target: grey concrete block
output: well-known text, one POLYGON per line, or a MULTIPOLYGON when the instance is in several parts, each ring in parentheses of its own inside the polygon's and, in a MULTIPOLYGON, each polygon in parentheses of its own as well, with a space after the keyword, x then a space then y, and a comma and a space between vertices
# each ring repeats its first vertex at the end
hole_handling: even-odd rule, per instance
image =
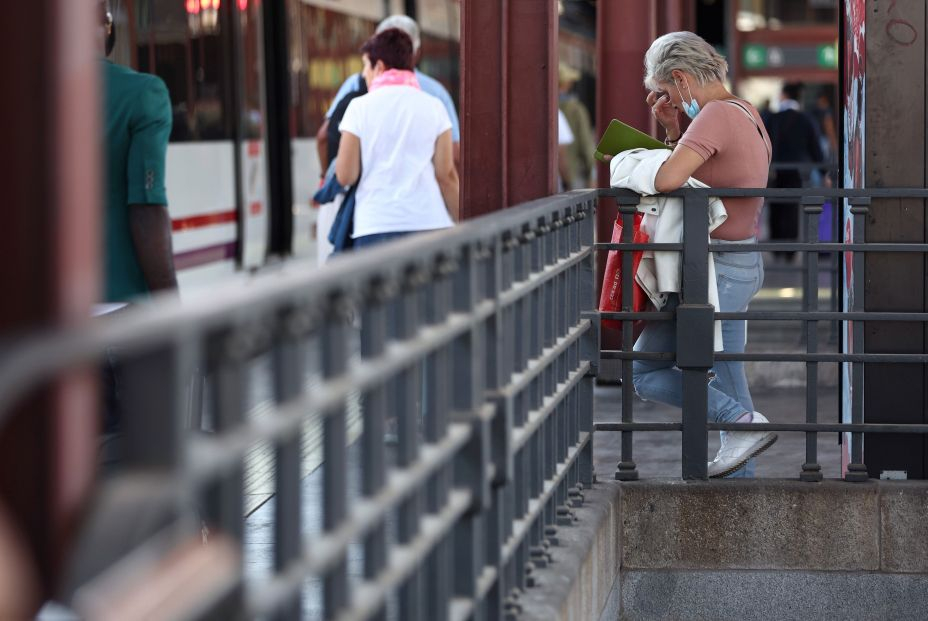
POLYGON ((621 574, 614 582, 608 597, 599 617, 599 621, 614 621, 620 617, 621 605, 621 574))
POLYGON ((560 619, 566 621, 586 621, 598 618, 618 578, 620 555, 619 484, 609 482, 596 484, 593 488, 584 490, 584 504, 575 510, 578 520, 571 525, 557 528, 560 545, 549 548, 553 562, 535 571, 536 586, 525 591, 520 601, 522 608, 521 619, 560 619))
POLYGON ((906 482, 880 482, 881 550, 881 570, 889 572, 911 572, 928 573, 928 485, 924 482, 906 482))
POLYGON ((647 570, 623 572, 621 590, 622 611, 617 618, 626 621, 666 621, 675 620, 748 621, 830 619, 853 621, 891 620, 896 621, 922 621, 928 617, 928 575, 789 571, 660 571, 647 570))
POLYGON ((621 497, 623 569, 788 569, 874 571, 879 569, 879 487, 877 483, 856 485, 833 481, 816 484, 771 480, 694 482, 673 481, 634 482, 623 485, 621 497))

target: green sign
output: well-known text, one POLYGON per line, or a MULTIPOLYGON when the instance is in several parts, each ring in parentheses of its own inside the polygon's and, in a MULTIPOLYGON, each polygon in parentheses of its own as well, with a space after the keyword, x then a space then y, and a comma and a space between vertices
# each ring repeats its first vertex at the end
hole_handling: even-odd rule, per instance
POLYGON ((766 46, 757 44, 748 44, 743 47, 743 64, 746 69, 763 69, 767 67, 767 50, 766 46))
POLYGON ((837 42, 833 44, 819 45, 817 51, 818 62, 821 67, 826 68, 838 68, 838 55, 837 42))

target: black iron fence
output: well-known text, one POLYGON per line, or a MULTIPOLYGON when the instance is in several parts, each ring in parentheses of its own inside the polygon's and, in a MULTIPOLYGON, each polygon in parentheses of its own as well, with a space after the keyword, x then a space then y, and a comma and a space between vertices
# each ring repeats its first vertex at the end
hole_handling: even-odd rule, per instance
POLYGON ((98 522, 112 527, 90 529, 77 547, 71 601, 86 618, 161 618, 167 605, 176 618, 302 618, 307 580, 323 582, 321 616, 328 619, 442 619, 499 618, 518 611, 518 596, 557 540, 557 525, 573 522, 572 510, 592 480, 593 375, 598 357, 598 327, 594 310, 594 191, 579 191, 519 206, 445 231, 420 236, 336 260, 324 269, 272 276, 190 306, 165 300, 98 323, 90 330, 60 332, 9 345, 0 352, 0 424, 26 391, 82 365, 98 365, 105 354, 118 359, 123 426, 123 461, 102 487, 113 492, 98 510, 98 522), (244 462, 247 451, 259 441, 272 444, 275 456, 273 567, 266 579, 245 580, 242 567, 244 462), (245 411, 248 364, 259 356, 269 356, 276 403, 271 415, 252 420, 245 411), (307 498, 301 484, 301 434, 307 419, 321 420, 323 493, 307 498), (209 433, 187 431, 186 391, 192 376, 206 373, 212 389, 209 433), (348 449, 347 402, 360 392, 363 426, 359 444, 348 449), (223 555, 177 557, 202 536, 225 545, 223 555), (321 529, 308 530, 303 518, 308 506, 322 513, 321 529), (385 426, 395 421, 396 449, 384 447, 385 426), (166 564, 187 569, 159 582, 155 577, 166 564), (363 558, 361 572, 348 571, 354 557, 363 558), (348 495, 354 477, 360 479, 360 494, 348 495), (321 379, 306 390, 309 371, 321 379))
MULTIPOLYGON (((660 250, 682 252, 682 300, 676 312, 632 312, 627 304, 622 312, 600 314, 602 319, 622 319, 622 349, 601 351, 602 359, 622 360, 622 397, 621 422, 596 423, 595 431, 621 431, 622 455, 615 477, 620 480, 638 479, 632 440, 634 431, 680 431, 683 437, 682 476, 686 479, 707 479, 707 432, 711 430, 791 431, 806 433, 806 458, 800 473, 801 480, 816 481, 822 478, 817 456, 817 432, 850 432, 851 452, 845 480, 862 481, 869 477, 863 461, 863 437, 865 433, 928 433, 928 424, 873 424, 864 422, 863 375, 866 363, 926 364, 928 354, 865 353, 864 328, 866 322, 927 322, 928 312, 865 312, 865 252, 928 254, 928 244, 908 243, 866 243, 866 218, 873 198, 928 199, 928 189, 870 189, 866 190, 808 189, 682 189, 667 195, 684 200, 684 230, 682 244, 631 244, 632 222, 641 197, 631 191, 603 190, 602 195, 615 197, 623 222, 623 244, 597 243, 596 250, 660 250), (777 423, 763 424, 707 422, 707 397, 709 374, 715 360, 806 362, 806 423, 777 423), (708 299, 708 253, 723 252, 792 251, 804 254, 803 311, 755 311, 715 313, 708 299), (805 229, 806 241, 793 243, 709 244, 707 209, 709 197, 758 197, 795 200, 801 204, 807 223, 805 229), (683 411, 682 423, 635 423, 633 412, 633 360, 673 360, 682 373, 683 411), (795 321, 804 323, 806 353, 713 353, 713 321, 729 319, 761 321, 795 321), (842 424, 818 423, 818 365, 822 363, 850 363, 851 422, 842 424), (853 307, 848 312, 818 311, 819 253, 847 253, 852 262, 853 307), (677 345, 675 352, 634 352, 632 320, 676 321, 677 345), (825 201, 848 201, 852 224, 852 243, 818 243, 819 218, 825 201), (818 353, 819 322, 852 322, 851 352, 818 353)), ((632 278, 622 281, 623 301, 632 300, 632 278)), ((631 273, 632 252, 623 252, 622 274, 631 273)))
MULTIPOLYGON (((163 300, 80 331, 66 331, 8 343, 0 351, 0 425, 27 391, 115 352, 123 367, 124 457, 118 473, 104 483, 102 517, 78 545, 74 565, 72 603, 86 617, 139 618, 169 606, 178 618, 301 618, 307 580, 323 583, 321 617, 336 619, 494 619, 518 615, 520 590, 533 583, 532 570, 547 562, 560 525, 570 524, 593 475, 593 430, 622 432, 622 457, 617 478, 638 478, 631 443, 635 431, 670 431, 683 433, 683 478, 707 478, 707 431, 761 429, 804 432, 808 441, 802 479, 819 480, 816 433, 851 432, 853 457, 848 480, 865 479, 861 443, 864 433, 928 433, 928 425, 878 425, 864 422, 861 384, 866 362, 927 363, 928 354, 876 354, 863 351, 864 321, 927 321, 928 313, 864 313, 864 252, 928 252, 928 244, 866 244, 864 219, 871 199, 881 197, 928 198, 928 190, 755 190, 675 191, 685 203, 684 241, 647 248, 683 252, 683 301, 675 312, 599 313, 594 310, 595 251, 641 248, 632 244, 594 244, 594 208, 600 197, 617 199, 628 235, 640 196, 618 190, 578 191, 515 207, 446 231, 411 238, 333 261, 325 270, 279 274, 190 306, 163 300), (805 310, 714 313, 707 299, 709 253, 720 249, 708 242, 706 206, 709 196, 793 197, 801 202, 808 222, 806 243, 725 245, 724 251, 791 250, 805 254, 805 310), (807 364, 806 423, 758 425, 707 423, 707 376, 715 360, 793 360, 807 364), (274 446, 273 568, 264 579, 244 579, 243 463, 248 449, 261 441, 274 446), (632 361, 645 358, 672 360, 683 371, 683 423, 639 423, 633 417, 632 361), (789 320, 804 323, 806 353, 714 354, 712 322, 718 319, 789 320), (819 424, 815 395, 818 364, 838 362, 853 365, 852 423, 819 424), (820 311, 815 307, 819 253, 853 253, 855 298, 850 312, 820 311), (600 358, 622 360, 624 383, 620 422, 593 423, 593 381, 600 358), (248 363, 260 356, 269 357, 276 404, 269 416, 252 420, 244 410, 248 363), (324 452, 322 493, 307 497, 301 484, 301 435, 308 419, 319 421, 324 452), (851 201, 854 243, 816 243, 818 216, 826 197, 851 201), (674 352, 633 352, 632 319, 676 322, 680 339, 674 352), (206 372, 214 388, 208 433, 190 431, 186 393, 191 376, 206 372), (818 353, 816 332, 821 321, 853 321, 853 353, 818 353), (599 320, 624 319, 622 349, 599 352, 599 320), (348 448, 347 403, 360 393, 363 428, 358 444, 348 448), (321 528, 308 530, 303 515, 307 505, 322 513, 321 528), (385 427, 395 420, 397 448, 384 447, 385 427), (134 526, 131 538, 114 536, 125 523, 134 526), (173 578, 153 581, 169 567, 173 578), (211 546, 198 545, 205 532, 211 546)), ((631 279, 624 279, 624 300, 631 300, 631 279)), ((631 254, 625 252, 623 273, 630 273, 631 254)))

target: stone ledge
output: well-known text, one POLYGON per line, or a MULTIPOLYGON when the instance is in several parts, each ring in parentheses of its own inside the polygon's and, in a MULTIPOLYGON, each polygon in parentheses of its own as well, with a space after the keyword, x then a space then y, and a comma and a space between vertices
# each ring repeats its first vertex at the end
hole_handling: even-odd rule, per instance
POLYGON ((600 613, 618 581, 621 545, 620 540, 619 496, 620 486, 616 483, 609 481, 594 484, 593 488, 584 490, 584 504, 574 510, 578 519, 570 526, 558 526, 559 545, 549 548, 553 560, 547 567, 535 570, 536 586, 526 589, 520 601, 523 609, 519 619, 557 619, 575 621, 587 621, 599 618, 600 613))
POLYGON ((554 562, 534 573, 537 585, 523 593, 521 619, 606 620, 623 619, 797 619, 829 617, 847 619, 928 619, 928 481, 873 481, 858 485, 833 480, 815 484, 786 480, 688 482, 672 479, 625 483, 604 481, 585 491, 585 504, 575 510, 579 520, 572 526, 558 528, 561 545, 550 549, 554 562))
POLYGON ((881 525, 880 536, 881 551, 880 562, 881 570, 889 572, 908 572, 928 574, 928 481, 899 481, 891 484, 885 483, 881 484, 880 521, 881 525))
POLYGON ((623 569, 762 569, 832 571, 877 571, 928 572, 928 526, 923 518, 928 510, 928 482, 871 482, 857 485, 834 480, 815 484, 781 480, 690 482, 669 480, 639 482, 621 486, 623 569))
POLYGON ((623 569, 788 569, 874 571, 879 569, 879 497, 877 485, 855 485, 834 481, 813 484, 789 481, 756 480, 699 482, 665 481, 622 486, 623 542, 623 569))
POLYGON ((666 570, 633 570, 621 573, 621 613, 610 618, 626 621, 664 621, 679 620, 748 621, 828 619, 840 619, 844 621, 872 621, 878 619, 898 621, 922 621, 928 617, 928 575, 852 572, 766 571, 736 570, 722 571, 666 570))

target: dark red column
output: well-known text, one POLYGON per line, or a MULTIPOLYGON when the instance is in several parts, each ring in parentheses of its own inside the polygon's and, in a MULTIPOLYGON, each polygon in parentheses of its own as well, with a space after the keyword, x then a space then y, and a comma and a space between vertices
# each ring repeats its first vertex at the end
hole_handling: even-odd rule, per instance
POLYGON ((508 9, 505 22, 506 84, 504 107, 506 144, 505 154, 507 206, 553 194, 557 192, 557 34, 558 24, 557 3, 553 0, 509 0, 505 3, 508 9))
POLYGON ((462 0, 462 216, 470 218, 522 202, 552 194, 556 191, 557 126, 556 122, 557 6, 555 0, 462 0))
POLYGON ((658 22, 657 26, 659 34, 677 31, 686 30, 695 32, 695 3, 690 0, 661 0, 658 5, 658 22))
MULTIPOLYGON (((647 93, 643 85, 644 72, 643 65, 644 54, 657 34, 657 0, 613 0, 597 3, 597 128, 605 128, 611 119, 616 118, 643 131, 650 133, 654 131, 653 121, 645 101, 647 93)), ((618 206, 611 200, 601 200, 597 212, 597 236, 599 241, 610 241, 618 206)), ((620 344, 621 333, 604 329, 602 343, 605 349, 617 349, 620 344)), ((609 186, 609 167, 598 163, 599 186, 609 186)), ((609 379, 615 377, 614 365, 603 365, 600 376, 609 379)), ((597 258, 598 274, 602 275, 607 255, 600 252, 597 258)))
POLYGON ((470 218, 501 209, 504 205, 504 184, 503 95, 504 89, 503 66, 503 2, 474 0, 462 0, 461 49, 461 146, 462 168, 461 191, 461 213, 463 218, 470 218))
MULTIPOLYGON (((5 138, 0 144, 0 166, 3 172, 6 205, 2 238, 5 259, 0 263, 0 283, 4 300, 0 307, 0 336, 20 335, 51 326, 89 322, 91 305, 98 295, 99 159, 98 71, 100 52, 94 37, 100 35, 100 14, 96 1, 37 0, 9 3, 0 24, 0 68, 5 96, 0 99, 0 115, 5 127, 5 138)), ((97 426, 94 375, 67 377, 23 403, 0 428, 0 509, 10 517, 36 562, 46 589, 50 588, 67 541, 67 535, 81 507, 93 475, 97 426)))

